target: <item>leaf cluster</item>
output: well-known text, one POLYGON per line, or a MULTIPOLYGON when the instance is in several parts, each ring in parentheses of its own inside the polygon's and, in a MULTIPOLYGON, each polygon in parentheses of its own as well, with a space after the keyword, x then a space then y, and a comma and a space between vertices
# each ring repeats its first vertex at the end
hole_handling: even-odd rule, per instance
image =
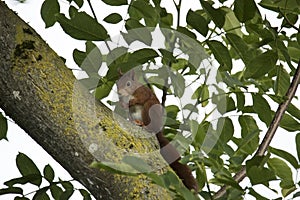
POLYGON ((52 199, 59 200, 69 199, 73 195, 74 191, 79 191, 82 196, 84 200, 90 200, 91 198, 90 193, 83 189, 76 189, 70 181, 64 181, 60 179, 57 181, 55 181, 55 173, 53 169, 50 165, 46 165, 43 169, 43 172, 41 172, 32 160, 26 155, 22 153, 19 153, 16 158, 16 164, 21 176, 7 181, 3 184, 7 187, 5 188, 0 188, 0 195, 13 194, 17 195, 13 198, 16 200, 30 200, 28 199, 38 200, 42 199, 44 200, 48 200, 52 199), (38 188, 34 191, 26 192, 21 187, 26 184, 36 186, 38 188))

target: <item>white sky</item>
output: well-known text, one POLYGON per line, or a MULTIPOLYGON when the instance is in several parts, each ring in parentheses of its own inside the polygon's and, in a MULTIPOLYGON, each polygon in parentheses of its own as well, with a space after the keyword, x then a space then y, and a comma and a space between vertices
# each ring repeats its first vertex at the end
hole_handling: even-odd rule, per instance
MULTIPOLYGON (((3 182, 19 176, 20 175, 15 164, 15 159, 19 151, 27 155, 35 162, 42 172, 43 167, 49 163, 55 170, 56 175, 63 179, 67 180, 71 179, 67 172, 58 164, 38 145, 21 129, 11 121, 9 121, 8 142, 4 140, 0 141, 0 158, 1 162, 0 173, 0 189, 3 185, 3 182)), ((57 24, 53 27, 48 29, 44 29, 44 24, 40 16, 40 9, 43 1, 39 0, 26 0, 25 3, 20 3, 15 0, 5 0, 5 1, 11 9, 15 10, 24 21, 28 22, 59 55, 67 59, 66 65, 71 68, 76 68, 76 66, 72 60, 72 52, 74 48, 84 49, 84 42, 79 42, 64 34, 57 24)), ((272 142, 271 146, 290 152, 296 157, 295 134, 286 132, 280 128, 277 132, 272 142)), ((103 4, 99 1, 92 1, 93 5, 100 8, 100 12, 96 12, 99 18, 102 19, 109 14, 113 10, 105 9, 103 4)), ((188 1, 183 0, 184 7, 182 11, 183 13, 187 12, 190 8, 199 7, 199 1, 193 0, 188 1)), ((109 33, 118 33, 120 29, 122 29, 123 23, 109 27, 109 33)), ((269 190, 263 190, 266 197, 273 198, 280 197, 269 190)), ((171 10, 175 10, 172 6, 172 0, 165 0, 164 2, 171 10)), ((14 197, 13 196, 0 196, 0 200, 6 200, 14 197)), ((117 11, 123 13, 122 16, 126 17, 126 9, 117 11)), ((258 190, 262 190, 264 186, 254 186, 258 190)), ((274 20, 273 23, 277 23, 271 13, 268 13, 268 16, 272 16, 274 20)), ((62 4, 68 5, 67 1, 61 0, 62 4)), ((185 25, 185 20, 182 18, 181 24, 185 25)), ((75 196, 73 199, 82 199, 75 196)), ((37 188, 32 188, 29 190, 34 190, 37 188)), ((253 198, 247 197, 245 199, 251 199, 253 198)))

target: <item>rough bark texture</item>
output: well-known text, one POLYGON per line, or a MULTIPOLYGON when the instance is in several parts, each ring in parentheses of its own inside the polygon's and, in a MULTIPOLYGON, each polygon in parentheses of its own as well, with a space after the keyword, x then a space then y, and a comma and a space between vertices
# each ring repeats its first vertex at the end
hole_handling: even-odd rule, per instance
MULTIPOLYGON (((129 152, 134 154, 147 152, 157 148, 157 143, 152 139, 139 139, 133 134, 140 134, 141 130, 123 127, 128 126, 125 122, 121 128, 120 123, 115 120, 110 110, 100 103, 94 101, 93 97, 76 81, 71 71, 65 67, 64 63, 39 36, 36 32, 20 19, 17 15, 7 8, 4 2, 0 2, 0 106, 5 112, 73 176, 77 180, 83 184, 92 194, 97 199, 170 199, 170 194, 161 188, 150 183, 148 179, 143 176, 133 177, 115 175, 109 172, 90 168, 91 161, 97 160, 120 161, 123 155, 129 152)), ((152 154, 146 158, 152 166, 156 166, 161 160, 158 150, 154 160, 152 154)))

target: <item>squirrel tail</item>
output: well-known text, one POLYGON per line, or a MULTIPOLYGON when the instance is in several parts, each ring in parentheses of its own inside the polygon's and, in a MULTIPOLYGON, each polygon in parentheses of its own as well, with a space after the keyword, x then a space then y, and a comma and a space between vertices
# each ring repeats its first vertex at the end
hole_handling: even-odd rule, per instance
POLYGON ((185 186, 190 190, 194 189, 195 192, 198 192, 198 184, 193 175, 191 170, 188 166, 187 164, 183 164, 179 162, 181 158, 180 154, 179 153, 176 149, 169 141, 167 138, 165 138, 162 132, 160 132, 156 135, 160 145, 160 152, 162 156, 182 181, 185 186))

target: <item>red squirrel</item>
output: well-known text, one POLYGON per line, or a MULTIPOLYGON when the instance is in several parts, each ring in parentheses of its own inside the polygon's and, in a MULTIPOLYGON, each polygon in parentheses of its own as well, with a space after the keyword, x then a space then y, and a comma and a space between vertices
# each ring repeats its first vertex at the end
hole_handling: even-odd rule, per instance
POLYGON ((160 145, 160 152, 163 158, 168 162, 170 166, 176 173, 186 187, 191 190, 198 192, 198 186, 197 182, 193 176, 190 168, 185 164, 180 163, 179 161, 181 158, 179 153, 174 146, 170 143, 168 139, 164 137, 162 130, 163 128, 163 108, 160 103, 154 92, 148 87, 139 82, 133 70, 131 70, 121 77, 117 82, 117 88, 119 97, 119 101, 122 107, 129 109, 129 120, 140 126, 144 127, 147 131, 151 133, 155 133, 160 145))

